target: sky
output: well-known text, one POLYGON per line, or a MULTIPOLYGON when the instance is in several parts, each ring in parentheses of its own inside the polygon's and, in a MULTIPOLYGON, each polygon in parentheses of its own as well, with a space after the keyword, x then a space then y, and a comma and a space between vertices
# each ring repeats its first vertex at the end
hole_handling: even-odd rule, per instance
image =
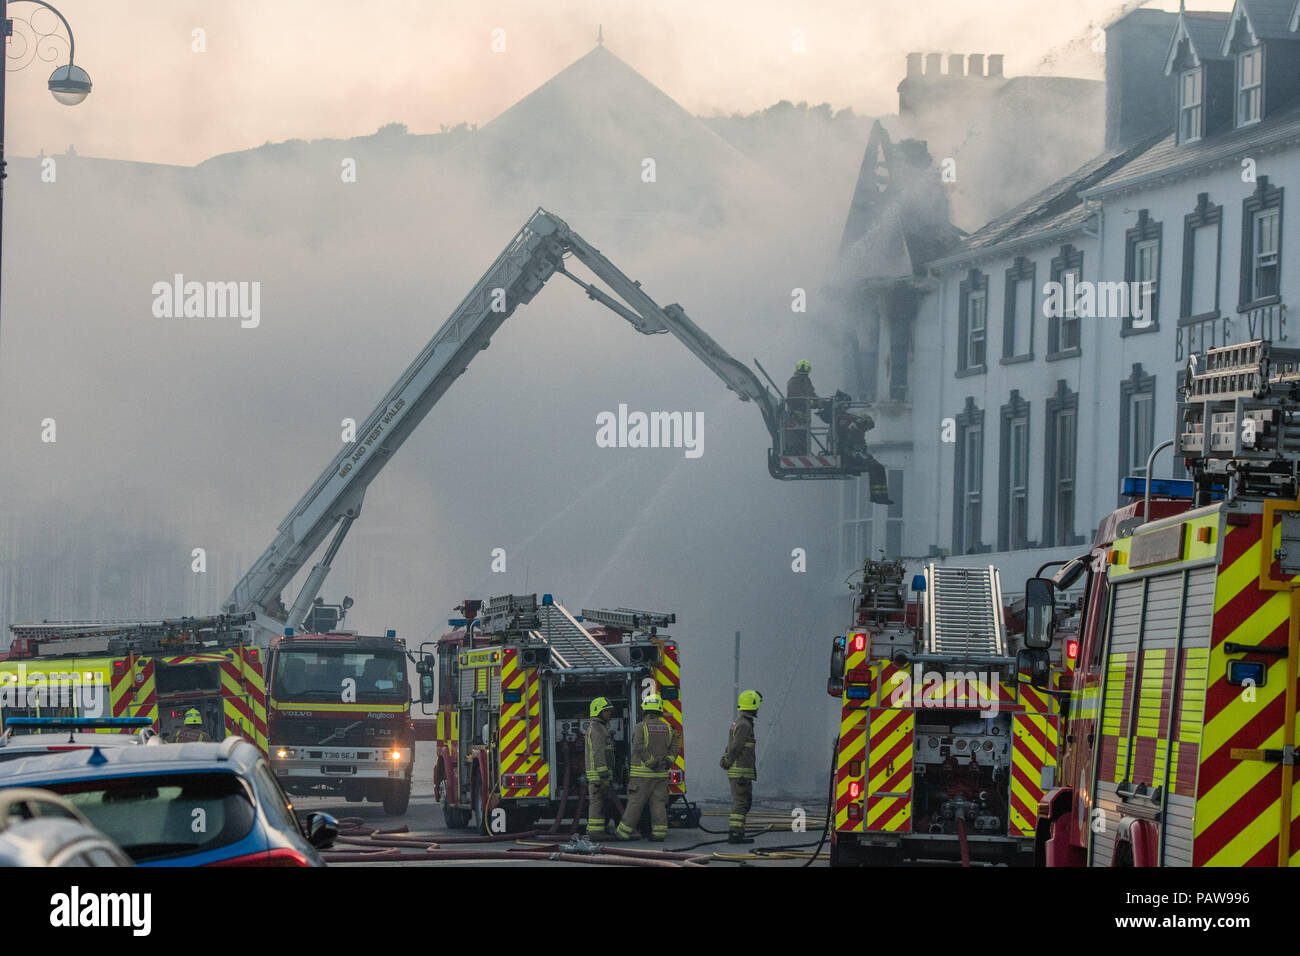
MULTIPOLYGON (((903 16, 897 3, 880 0, 713 0, 705 5, 692 0, 551 0, 547 3, 493 0, 470 4, 425 0, 377 0, 364 4, 326 0, 135 0, 126 5, 93 0, 61 0, 59 7, 75 30, 78 63, 93 77, 94 93, 78 107, 58 106, 43 88, 47 74, 64 61, 63 48, 41 47, 41 53, 57 57, 9 74, 6 150, 13 156, 63 152, 72 144, 81 155, 185 165, 271 141, 366 135, 388 122, 404 122, 412 132, 437 132, 442 125, 486 122, 590 49, 601 26, 608 47, 697 116, 757 110, 783 99, 851 108, 864 116, 892 113, 907 51, 1005 54, 1008 76, 1038 72, 1100 79, 1103 56, 1093 49, 1094 32, 1134 0, 912 0, 903 16), (799 30, 805 49, 794 51, 799 30)), ((10 17, 34 17, 36 27, 49 30, 53 17, 25 0, 11 0, 10 17)), ((1205 0, 1197 9, 1231 9, 1228 0, 1205 0)), ((1164 0, 1144 5, 1175 10, 1178 4, 1164 0)), ((13 40, 9 55, 21 54, 20 40, 13 40)))

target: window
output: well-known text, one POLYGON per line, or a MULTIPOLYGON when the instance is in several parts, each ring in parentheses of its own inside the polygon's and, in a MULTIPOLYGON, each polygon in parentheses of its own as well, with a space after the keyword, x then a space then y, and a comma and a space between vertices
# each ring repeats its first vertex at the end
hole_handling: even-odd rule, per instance
MULTIPOLYGON (((1125 280, 1128 285, 1128 293, 1117 297, 1121 306, 1126 305, 1122 328, 1124 334, 1158 330, 1160 255, 1163 225, 1151 220, 1147 210, 1143 209, 1139 211, 1136 225, 1126 232, 1125 280)), ((1114 315, 1113 305, 1108 303, 1106 315, 1114 315)))
POLYGON ((1060 287, 1059 310, 1051 307, 1054 297, 1050 296, 1045 300, 1044 309, 1049 319, 1048 342, 1048 359, 1072 357, 1078 354, 1081 346, 1081 315, 1078 307, 1083 271, 1083 253, 1067 244, 1051 262, 1051 281, 1060 287))
POLYGON ((903 497, 905 484, 903 471, 890 469, 888 473, 888 482, 892 504, 888 506, 886 525, 886 558, 895 559, 903 556, 903 497))
POLYGON ((959 324, 958 375, 985 372, 987 336, 987 276, 977 270, 971 270, 959 286, 959 324))
POLYGON ((1184 72, 1181 78, 1179 111, 1179 143, 1193 142, 1201 138, 1203 123, 1202 96, 1203 71, 1199 68, 1184 72))
POLYGON ((1036 265, 1024 257, 1018 257, 1012 267, 1006 271, 1004 306, 1003 361, 1032 358, 1033 307, 1036 265))
POLYGON ((1263 76, 1262 65, 1263 53, 1262 48, 1257 48, 1241 53, 1238 58, 1237 126, 1241 126, 1258 121, 1262 114, 1262 98, 1263 76))
POLYGON ((1001 410, 1000 488, 999 505, 999 551, 1023 549, 1034 545, 1028 540, 1029 482, 1030 459, 1029 438, 1029 404, 1022 399, 1018 390, 1012 390, 1010 400, 1001 410))
MULTIPOLYGON (((841 566, 845 569, 857 569, 862 567, 867 559, 872 556, 873 536, 872 518, 874 506, 870 500, 869 481, 865 478, 845 482, 842 489, 841 566)), ((891 498, 897 502, 898 498, 892 496, 892 484, 891 480, 891 498)))
POLYGON ((1045 546, 1081 544, 1083 539, 1075 534, 1074 524, 1077 472, 1076 456, 1077 442, 1077 394, 1070 391, 1064 380, 1059 380, 1055 395, 1047 403, 1046 435, 1044 464, 1045 468, 1043 537, 1045 546))
POLYGON ((1129 476, 1146 476, 1146 462, 1155 442, 1155 376, 1145 374, 1140 363, 1135 363, 1129 378, 1121 383, 1119 443, 1119 481, 1129 476))
POLYGON ((1280 293, 1280 254, 1282 221, 1281 216, 1283 189, 1270 184, 1267 177, 1259 177, 1255 193, 1243 202, 1243 230, 1241 284, 1239 307, 1241 311, 1276 300, 1280 293))
POLYGON ((969 554, 990 550, 981 543, 982 511, 983 435, 984 413, 975 407, 973 398, 967 397, 963 412, 956 417, 958 439, 954 465, 954 502, 953 553, 958 554, 969 554))
POLYGON ((1210 204, 1208 193, 1200 193, 1195 211, 1184 217, 1184 226, 1180 318, 1216 318, 1219 313, 1219 279, 1220 271, 1222 206, 1210 204))

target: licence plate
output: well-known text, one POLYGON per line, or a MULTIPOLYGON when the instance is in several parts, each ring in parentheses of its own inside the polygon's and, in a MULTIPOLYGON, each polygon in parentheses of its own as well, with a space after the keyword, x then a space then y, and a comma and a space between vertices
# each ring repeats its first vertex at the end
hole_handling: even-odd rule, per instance
POLYGON ((347 760, 354 759, 354 755, 352 752, 336 751, 323 751, 323 759, 330 760, 347 760))

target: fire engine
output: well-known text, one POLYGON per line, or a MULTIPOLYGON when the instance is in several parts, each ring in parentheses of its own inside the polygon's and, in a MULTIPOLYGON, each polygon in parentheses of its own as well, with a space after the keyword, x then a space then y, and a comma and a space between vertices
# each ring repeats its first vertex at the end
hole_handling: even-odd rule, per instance
MULTIPOLYGON (((457 609, 464 616, 449 620, 453 629, 434 642, 420 645, 421 704, 436 711, 436 788, 447 826, 518 832, 542 818, 563 818, 569 806, 577 816, 590 700, 601 695, 609 699, 616 712, 610 724, 616 748, 615 789, 625 797, 630 759, 629 733, 640 717, 640 699, 653 692, 663 699, 663 716, 684 740, 678 641, 660 630, 676 622, 676 615, 630 609, 584 610, 576 616, 547 595, 528 594, 464 601, 457 609)), ((685 799, 685 750, 670 771, 669 821, 688 822, 693 818, 685 799)))
MULTIPOLYGON (((1190 479, 1125 479, 1125 491, 1138 500, 1103 519, 1090 552, 1071 563, 1087 578, 1078 663, 1071 683, 1061 785, 1048 791, 1039 803, 1036 852, 1040 863, 1055 866, 1285 866, 1297 864, 1300 801, 1294 798, 1297 662, 1300 657, 1300 419, 1300 350, 1275 348, 1263 340, 1209 350, 1186 371, 1178 446, 1190 479)), ((1025 640, 1044 650, 1053 645, 1057 581, 1037 577, 1026 584, 1029 619, 1025 640)))
POLYGON ((282 787, 289 793, 310 795, 340 792, 350 803, 367 799, 381 804, 388 815, 404 814, 409 804, 414 760, 414 732, 410 717, 410 689, 407 677, 405 645, 391 629, 382 637, 343 632, 296 634, 292 630, 272 642, 268 652, 270 683, 267 729, 272 768, 282 787))
POLYGON ((1025 682, 1032 660, 1009 624, 996 567, 954 567, 930 564, 908 582, 905 563, 868 560, 855 590, 850 631, 833 639, 828 693, 840 700, 840 722, 831 778, 831 865, 889 865, 906 859, 1027 863, 1032 859, 1038 799, 1054 784, 1061 710, 1056 694, 1025 682))
POLYGON ((206 733, 214 740, 239 734, 266 752, 266 714, 261 650, 249 643, 250 614, 151 621, 45 623, 12 625, 10 652, 0 664, 0 717, 147 717, 157 733, 170 740, 190 709, 199 710, 206 733))

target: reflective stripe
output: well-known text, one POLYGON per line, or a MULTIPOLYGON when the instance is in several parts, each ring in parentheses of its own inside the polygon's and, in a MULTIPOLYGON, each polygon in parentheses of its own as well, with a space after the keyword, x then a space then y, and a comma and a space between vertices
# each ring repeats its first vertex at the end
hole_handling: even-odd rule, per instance
POLYGON ((630 777, 645 778, 668 779, 669 775, 669 771, 654 771, 639 767, 633 767, 630 771, 630 777))

